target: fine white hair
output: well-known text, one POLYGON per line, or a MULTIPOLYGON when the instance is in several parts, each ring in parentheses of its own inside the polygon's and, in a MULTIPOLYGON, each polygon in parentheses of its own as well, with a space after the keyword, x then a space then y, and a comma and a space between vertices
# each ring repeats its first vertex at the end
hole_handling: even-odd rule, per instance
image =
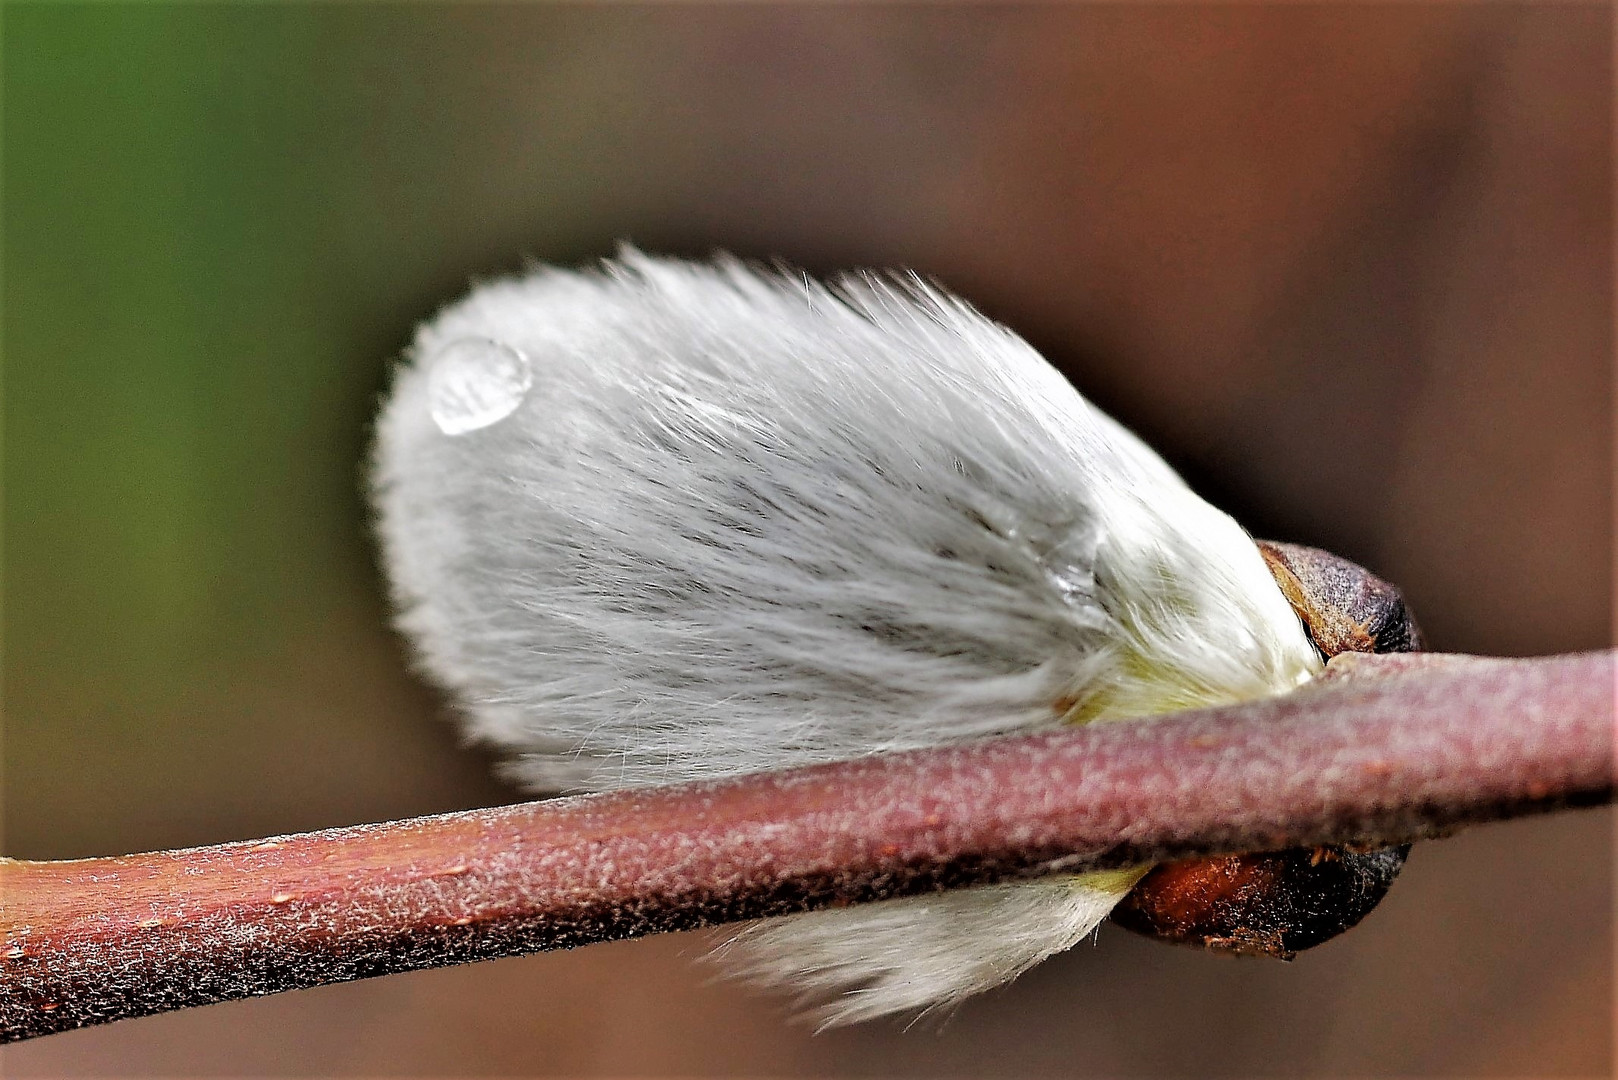
MULTIPOLYGON (((379 420, 373 485, 384 554, 402 627, 427 674, 451 692, 475 738, 514 751, 513 773, 536 790, 594 790, 742 773, 1068 723, 1121 719, 1284 692, 1319 672, 1319 658, 1246 532, 1196 495, 1141 441, 1090 405, 1023 340, 916 276, 850 275, 825 284, 722 257, 708 264, 658 259, 627 249, 596 273, 543 268, 483 285, 421 328, 379 420)), ((772 920, 732 940, 725 953, 745 973, 829 1000, 822 1018, 834 1023, 946 1004, 1007 979, 1090 932, 1136 878, 1114 873, 999 886, 772 920)))

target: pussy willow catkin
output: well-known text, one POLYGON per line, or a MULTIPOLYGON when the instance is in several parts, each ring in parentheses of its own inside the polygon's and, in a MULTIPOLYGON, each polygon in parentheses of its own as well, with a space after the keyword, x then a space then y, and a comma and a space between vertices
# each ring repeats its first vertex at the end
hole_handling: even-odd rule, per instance
MULTIPOLYGON (((422 327, 379 421, 374 480, 384 552, 403 629, 415 643, 423 670, 452 693, 475 737, 512 751, 511 772, 536 790, 591 790, 720 776, 1054 725, 1119 720, 1285 692, 1316 675, 1322 662, 1249 535, 1195 494, 1142 442, 1090 405, 1023 340, 916 277, 846 276, 826 285, 722 258, 709 264, 656 259, 628 250, 593 273, 544 268, 484 285, 422 327)), ((798 989, 832 1023, 942 1006, 1005 981, 1091 932, 1145 869, 1031 881, 794 916, 753 925, 724 946, 725 960, 752 977, 798 989)))

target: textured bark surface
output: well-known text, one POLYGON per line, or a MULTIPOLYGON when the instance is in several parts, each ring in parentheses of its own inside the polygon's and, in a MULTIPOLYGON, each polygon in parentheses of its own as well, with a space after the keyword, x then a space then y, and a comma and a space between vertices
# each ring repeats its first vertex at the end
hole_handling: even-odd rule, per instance
POLYGON ((1316 684, 1283 698, 1144 721, 1003 739, 710 783, 542 802, 181 851, 56 863, 0 862, 0 1034, 7 1041, 143 1014, 376 975, 1048 872, 1208 854, 1339 843, 1394 843, 1438 835, 1464 824, 1611 800, 1614 653, 1594 653, 1529 660, 1493 660, 1439 655, 1341 656, 1316 684))

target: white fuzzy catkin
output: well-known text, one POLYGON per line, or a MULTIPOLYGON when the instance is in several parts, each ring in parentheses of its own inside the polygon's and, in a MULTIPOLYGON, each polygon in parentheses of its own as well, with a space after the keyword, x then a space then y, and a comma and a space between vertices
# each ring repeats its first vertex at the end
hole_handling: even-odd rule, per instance
MULTIPOLYGON (((514 774, 538 790, 591 790, 729 775, 1075 722, 1122 719, 1285 692, 1319 671, 1319 659, 1247 534, 1194 494, 1146 445, 1086 402, 1027 343, 915 277, 849 276, 825 285, 721 258, 711 264, 655 259, 627 250, 597 273, 544 268, 484 285, 422 327, 379 421, 374 481, 381 536, 399 615, 427 673, 453 693, 475 737, 515 752, 514 774)), ((759 924, 726 945, 727 958, 749 976, 800 988, 832 1023, 939 1007, 1004 981, 1092 930, 1136 877, 1120 873, 1073 876, 806 914, 759 924)))

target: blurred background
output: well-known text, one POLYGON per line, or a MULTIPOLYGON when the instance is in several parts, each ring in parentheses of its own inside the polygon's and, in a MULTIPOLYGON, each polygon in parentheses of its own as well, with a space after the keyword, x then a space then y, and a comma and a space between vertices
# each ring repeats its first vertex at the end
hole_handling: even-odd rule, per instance
MULTIPOLYGON (((4 6, 4 854, 51 859, 199 844, 516 800, 481 753, 460 748, 437 695, 413 679, 382 600, 362 492, 370 420, 390 366, 418 322, 484 276, 607 255, 621 238, 659 252, 779 257, 811 269, 906 265, 936 277, 1018 331, 1257 535, 1327 546, 1403 585, 1436 648, 1513 655, 1596 648, 1611 640, 1613 505, 1612 15, 1606 5, 661 6, 57 3, 4 6)), ((1360 928, 1289 965, 1214 957, 1145 942, 1115 929, 960 1010, 939 1032, 878 1024, 813 1038, 774 1001, 713 980, 702 935, 677 935, 333 987, 75 1032, 4 1051, 6 1075, 1415 1075, 1608 1075, 1613 1044, 1612 815, 1594 811, 1491 827, 1418 847, 1390 899, 1360 928)))

